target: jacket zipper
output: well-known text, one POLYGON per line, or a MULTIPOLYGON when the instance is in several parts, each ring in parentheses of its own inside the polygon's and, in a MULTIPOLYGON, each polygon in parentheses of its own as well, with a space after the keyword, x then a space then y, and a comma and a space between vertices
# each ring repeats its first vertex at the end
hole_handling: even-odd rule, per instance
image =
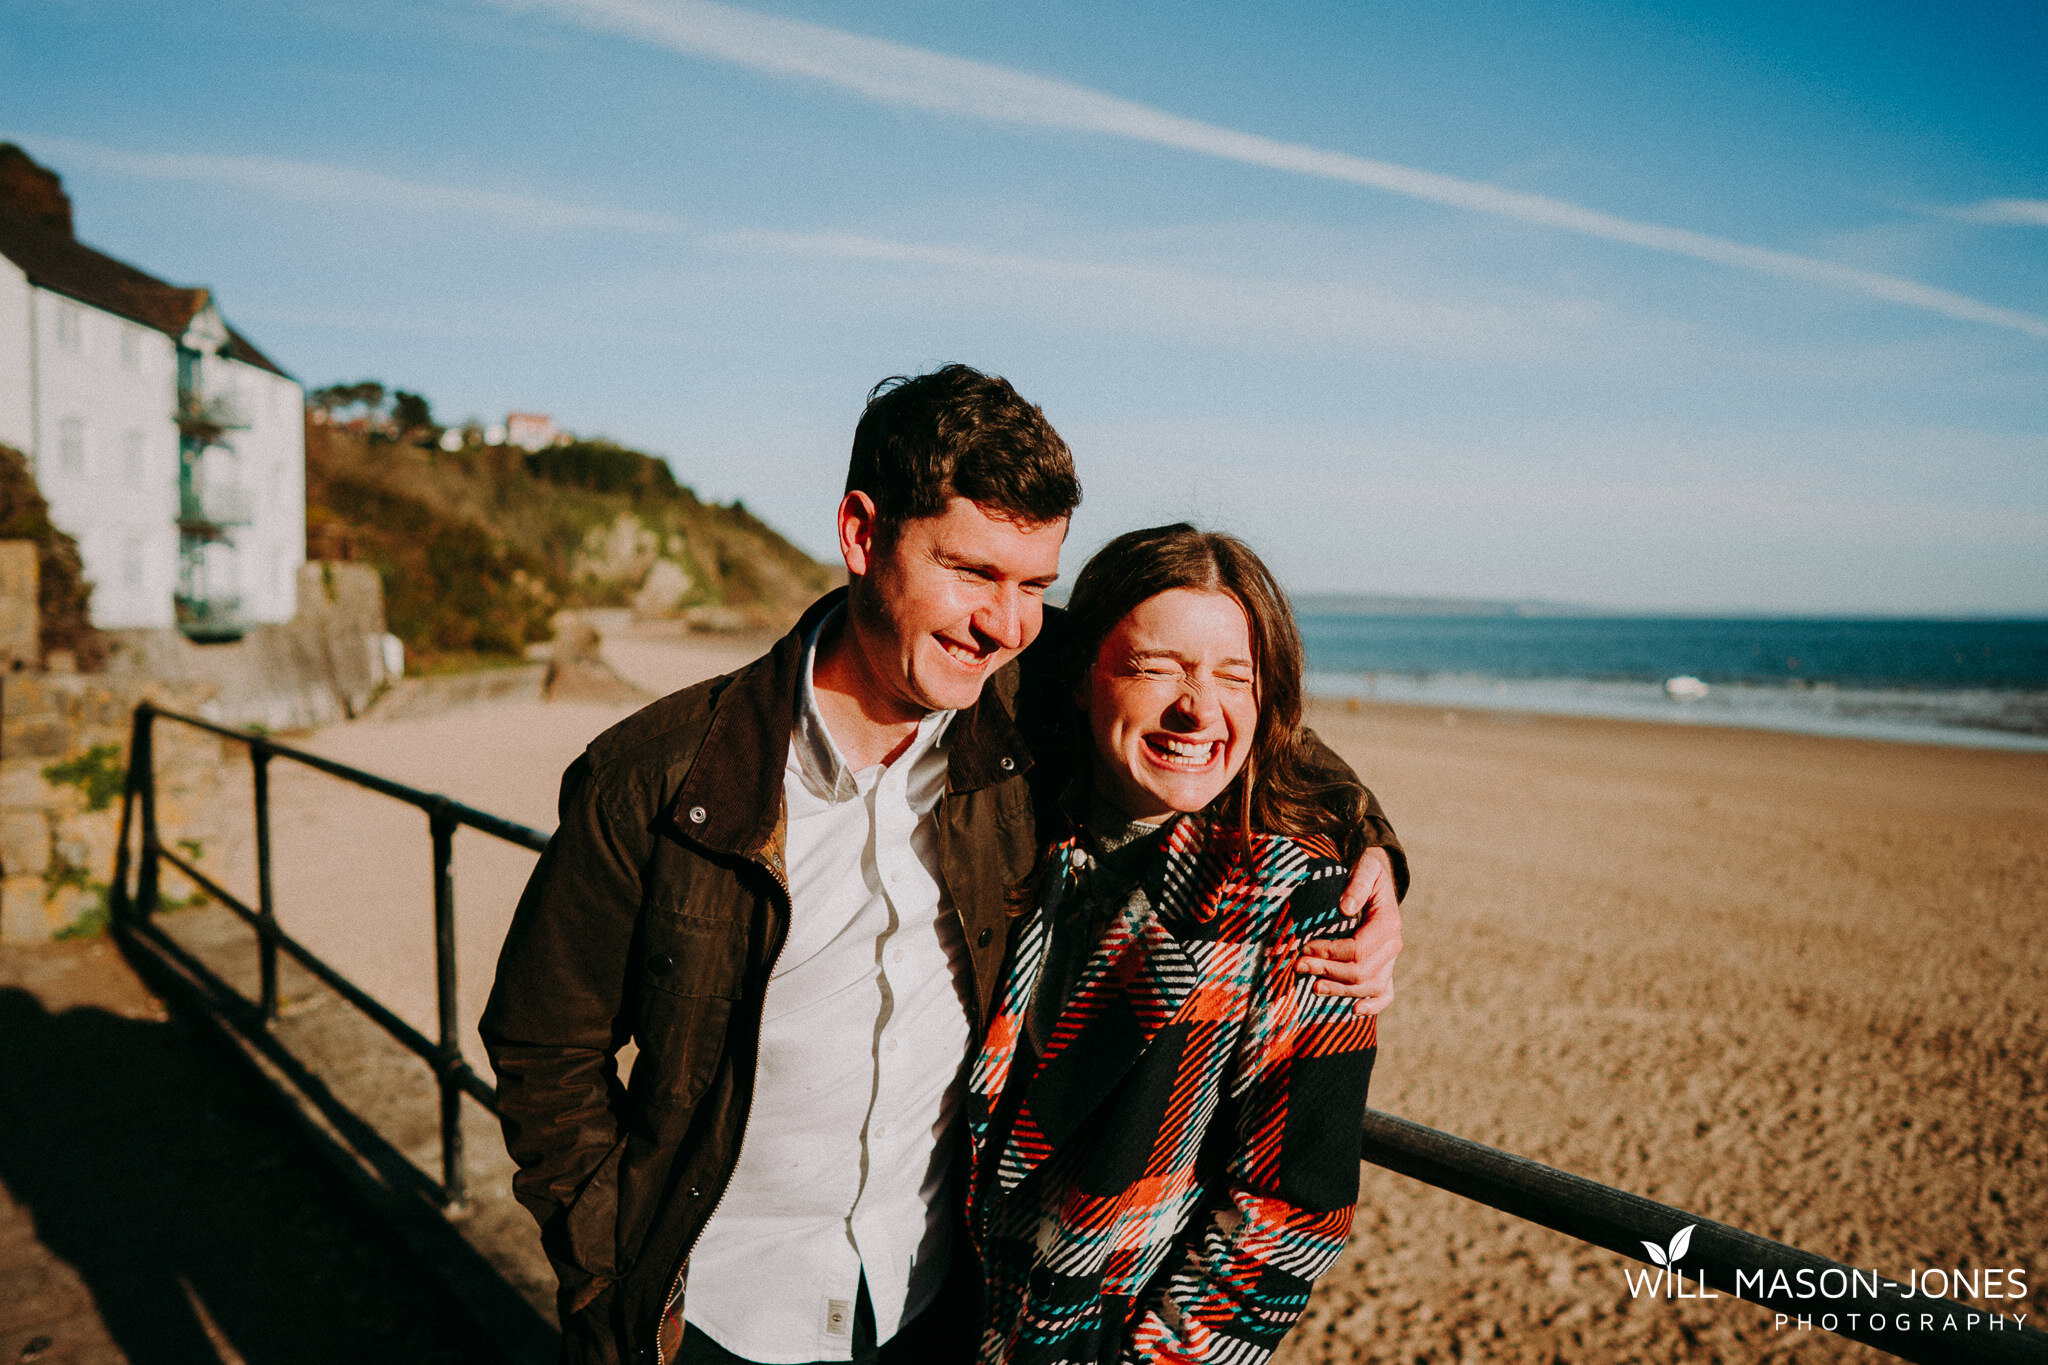
MULTIPOLYGON (((696 1243, 722 1204, 730 1186, 731 1174, 730 1170, 710 1211, 684 1251, 675 1271, 673 1280, 656 1321, 654 1332, 654 1353, 656 1365, 667 1365, 661 1342, 661 1327, 681 1297, 685 1286, 687 1263, 696 1243)), ((769 872, 783 893, 786 914, 794 914, 789 884, 782 872, 758 859, 753 860, 769 872)), ((735 1171, 744 1150, 746 1137, 751 1125, 751 1097, 732 1165, 735 1171)), ((778 945, 768 965, 770 977, 788 939, 785 931, 783 943, 778 945)), ((765 1029, 765 1013, 757 1020, 756 1057, 758 1058, 761 1036, 765 1029)))

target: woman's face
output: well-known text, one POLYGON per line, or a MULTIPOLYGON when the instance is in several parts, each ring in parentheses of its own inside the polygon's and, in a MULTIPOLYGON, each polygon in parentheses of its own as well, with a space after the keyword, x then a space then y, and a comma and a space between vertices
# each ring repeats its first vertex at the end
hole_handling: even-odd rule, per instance
POLYGON ((1249 623, 1237 599, 1219 592, 1175 588, 1147 599, 1125 616, 1104 639, 1079 701, 1089 718, 1103 794, 1132 819, 1152 821, 1205 808, 1237 775, 1249 754, 1259 715, 1249 623))

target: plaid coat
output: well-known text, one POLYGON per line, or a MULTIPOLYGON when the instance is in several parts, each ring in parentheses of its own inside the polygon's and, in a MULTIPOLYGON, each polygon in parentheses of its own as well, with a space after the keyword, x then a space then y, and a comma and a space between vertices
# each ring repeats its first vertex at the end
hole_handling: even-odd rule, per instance
MULTIPOLYGON (((1239 834, 1194 816, 1171 828, 1148 874, 1106 926, 1038 1058, 1025 1035, 1026 1020, 1050 935, 1043 906, 1027 919, 1016 942, 1003 997, 970 1073, 968 1109, 974 1166, 968 1221, 983 1258, 988 1312, 979 1360, 985 1365, 1055 1365, 1072 1361, 1263 1361, 1305 1308, 1310 1288, 1347 1241, 1357 1194, 1360 1130, 1376 1043, 1375 1020, 1354 1016, 1350 1000, 1316 995, 1290 965, 1305 940, 1350 932, 1337 903, 1349 872, 1324 842, 1239 834)), ((1071 841, 1056 848, 1048 878, 1068 879, 1082 856, 1071 841)))

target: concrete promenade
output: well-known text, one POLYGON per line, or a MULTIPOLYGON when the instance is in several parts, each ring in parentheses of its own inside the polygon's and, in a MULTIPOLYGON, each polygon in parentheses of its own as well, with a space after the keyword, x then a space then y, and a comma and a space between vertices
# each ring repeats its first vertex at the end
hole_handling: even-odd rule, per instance
POLYGON ((465 1365, 490 1360, 446 1301, 422 1281, 395 1242, 312 1157, 216 1048, 164 1013, 107 940, 0 947, 0 1256, 0 1361, 39 1365, 295 1365, 376 1361, 465 1365))

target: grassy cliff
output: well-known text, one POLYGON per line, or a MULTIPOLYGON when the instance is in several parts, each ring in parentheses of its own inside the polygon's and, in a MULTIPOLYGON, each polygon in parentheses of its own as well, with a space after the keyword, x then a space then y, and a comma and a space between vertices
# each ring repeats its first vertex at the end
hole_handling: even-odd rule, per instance
POLYGON ((369 563, 384 579, 389 624, 416 660, 430 667, 518 656, 526 644, 548 638, 550 616, 562 607, 631 606, 643 614, 678 617, 722 628, 783 624, 838 579, 744 509, 702 501, 654 457, 604 442, 582 442, 531 453, 513 447, 473 445, 455 453, 384 435, 312 421, 307 428, 308 555, 369 563))
POLYGON ((90 625, 89 603, 92 585, 86 578, 75 538, 56 528, 23 453, 11 447, 0 445, 0 540, 17 539, 33 541, 39 549, 39 645, 44 658, 54 651, 69 650, 80 668, 91 671, 103 666, 107 652, 105 639, 90 625))

